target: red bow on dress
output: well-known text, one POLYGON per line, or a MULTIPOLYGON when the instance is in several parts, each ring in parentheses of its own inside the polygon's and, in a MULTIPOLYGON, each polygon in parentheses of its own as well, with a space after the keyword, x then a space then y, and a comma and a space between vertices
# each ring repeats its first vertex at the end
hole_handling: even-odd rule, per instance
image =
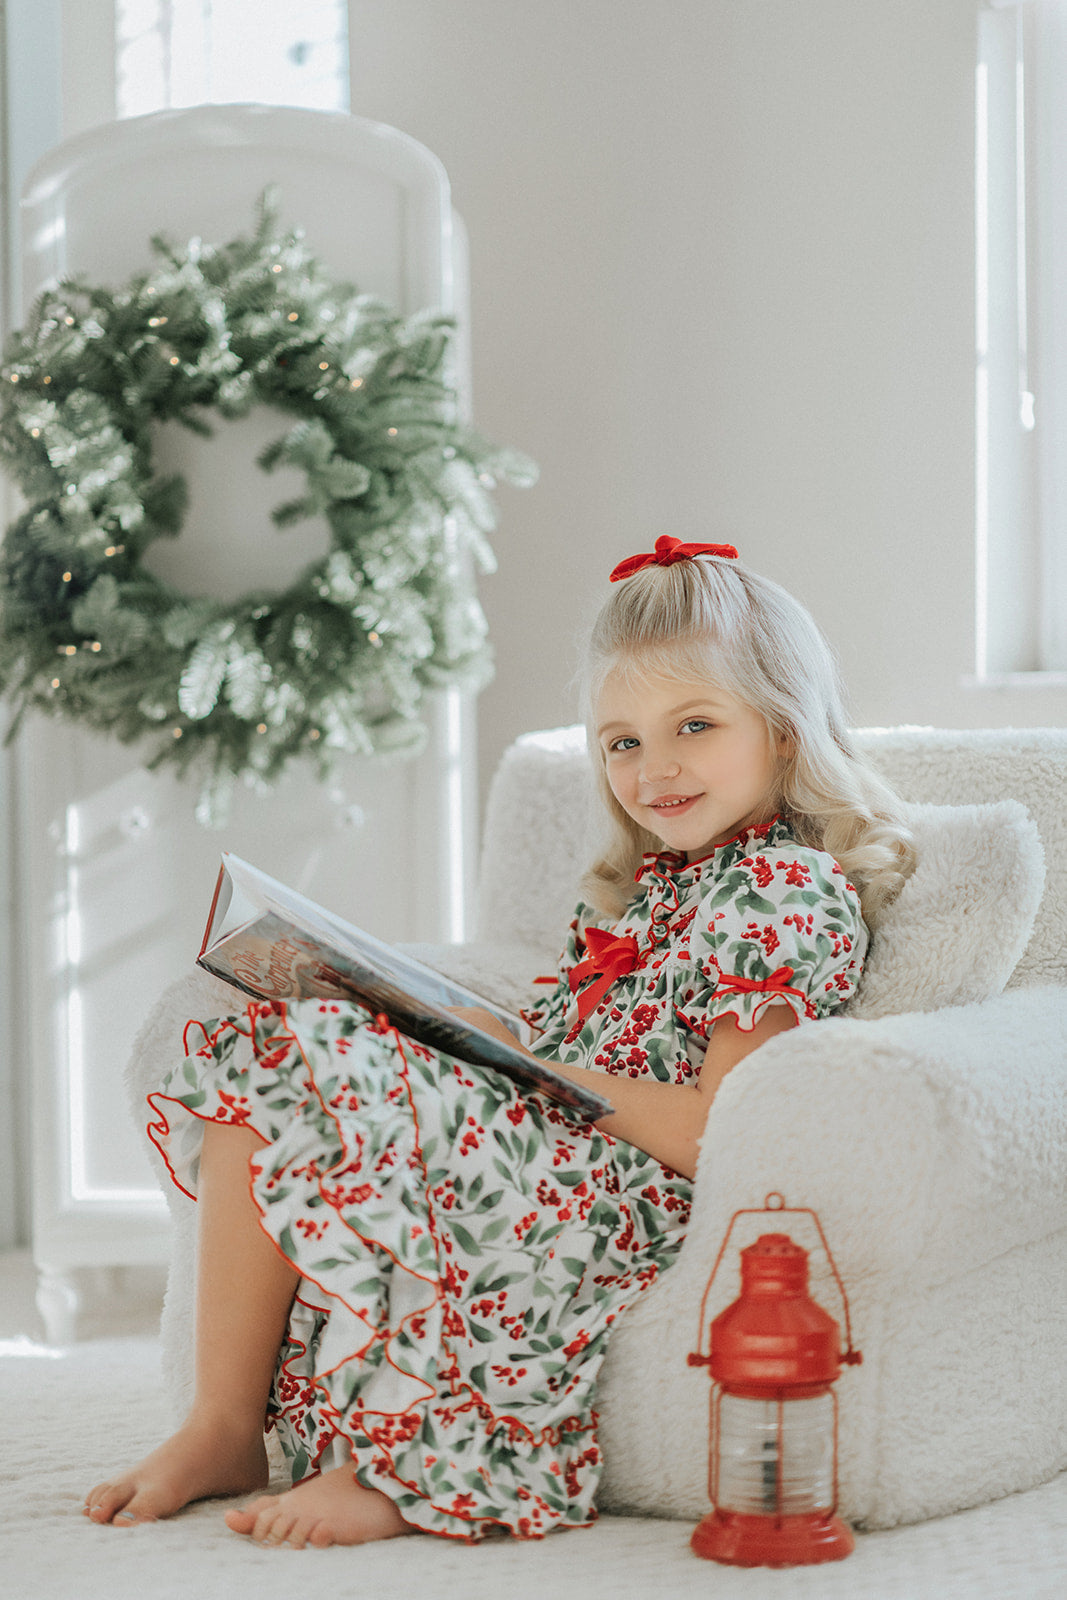
POLYGON ((634 970, 639 964, 639 948, 634 934, 618 936, 596 926, 590 926, 584 934, 588 956, 571 970, 568 981, 573 994, 586 981, 595 978, 577 999, 579 1022, 583 1023, 616 979, 634 970))
POLYGON ((739 559, 738 551, 733 545, 717 544, 684 543, 670 536, 665 535, 658 538, 653 552, 633 556, 620 562, 610 574, 610 582, 618 582, 649 565, 669 566, 684 560, 689 560, 701 555, 710 555, 730 559, 739 559))
POLYGON ((807 998, 803 992, 792 986, 790 981, 794 976, 794 969, 787 965, 783 965, 768 977, 764 979, 751 979, 738 975, 720 974, 717 989, 738 992, 763 992, 783 995, 787 993, 795 995, 804 1002, 806 1010, 810 1010, 807 998))

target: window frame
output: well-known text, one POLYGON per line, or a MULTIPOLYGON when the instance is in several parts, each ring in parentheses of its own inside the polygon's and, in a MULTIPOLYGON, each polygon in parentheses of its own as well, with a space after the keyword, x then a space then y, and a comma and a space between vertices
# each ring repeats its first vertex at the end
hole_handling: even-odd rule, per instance
POLYGON ((976 503, 975 686, 1021 688, 1067 686, 1067 302, 1062 287, 1067 266, 1067 201, 1056 194, 1056 151, 1067 149, 1067 0, 989 0, 979 9, 976 87, 976 503))

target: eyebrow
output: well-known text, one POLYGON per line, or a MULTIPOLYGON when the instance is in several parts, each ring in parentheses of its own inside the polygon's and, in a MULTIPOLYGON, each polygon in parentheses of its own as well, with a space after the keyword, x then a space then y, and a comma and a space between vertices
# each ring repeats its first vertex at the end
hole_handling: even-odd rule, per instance
MULTIPOLYGON (((666 715, 671 718, 678 716, 698 708, 728 710, 726 702, 717 700, 713 694, 696 699, 687 701, 668 709, 666 715)), ((624 728, 631 725, 624 719, 598 725, 596 736, 600 737, 614 729, 624 728)))

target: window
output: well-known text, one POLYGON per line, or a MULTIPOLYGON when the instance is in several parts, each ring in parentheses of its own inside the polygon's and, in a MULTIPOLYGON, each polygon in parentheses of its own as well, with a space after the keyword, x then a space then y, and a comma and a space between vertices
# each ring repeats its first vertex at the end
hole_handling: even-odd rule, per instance
POLYGON ((979 15, 976 147, 977 450, 976 513, 977 573, 976 674, 979 681, 1060 681, 1067 670, 1067 191, 1061 178, 1067 148, 1067 0, 989 0, 979 15))
POLYGON ((348 110, 347 7, 344 0, 116 0, 116 112, 120 118, 195 104, 251 101, 328 110, 348 110))

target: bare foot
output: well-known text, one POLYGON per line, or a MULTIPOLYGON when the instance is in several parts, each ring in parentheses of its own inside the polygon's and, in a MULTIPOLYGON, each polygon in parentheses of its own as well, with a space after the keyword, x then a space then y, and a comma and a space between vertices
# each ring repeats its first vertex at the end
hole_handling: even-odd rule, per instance
POLYGON ((234 1531, 267 1545, 286 1545, 297 1548, 355 1544, 392 1537, 414 1531, 401 1517, 394 1503, 384 1494, 356 1483, 351 1466, 342 1466, 302 1482, 293 1489, 276 1496, 262 1496, 243 1509, 226 1512, 226 1524, 234 1531))
POLYGON ((235 1437, 230 1419, 220 1422, 191 1416, 175 1434, 125 1474, 94 1487, 86 1497, 84 1512, 94 1522, 122 1527, 169 1516, 193 1501, 209 1497, 235 1495, 265 1487, 270 1476, 263 1434, 235 1437))

